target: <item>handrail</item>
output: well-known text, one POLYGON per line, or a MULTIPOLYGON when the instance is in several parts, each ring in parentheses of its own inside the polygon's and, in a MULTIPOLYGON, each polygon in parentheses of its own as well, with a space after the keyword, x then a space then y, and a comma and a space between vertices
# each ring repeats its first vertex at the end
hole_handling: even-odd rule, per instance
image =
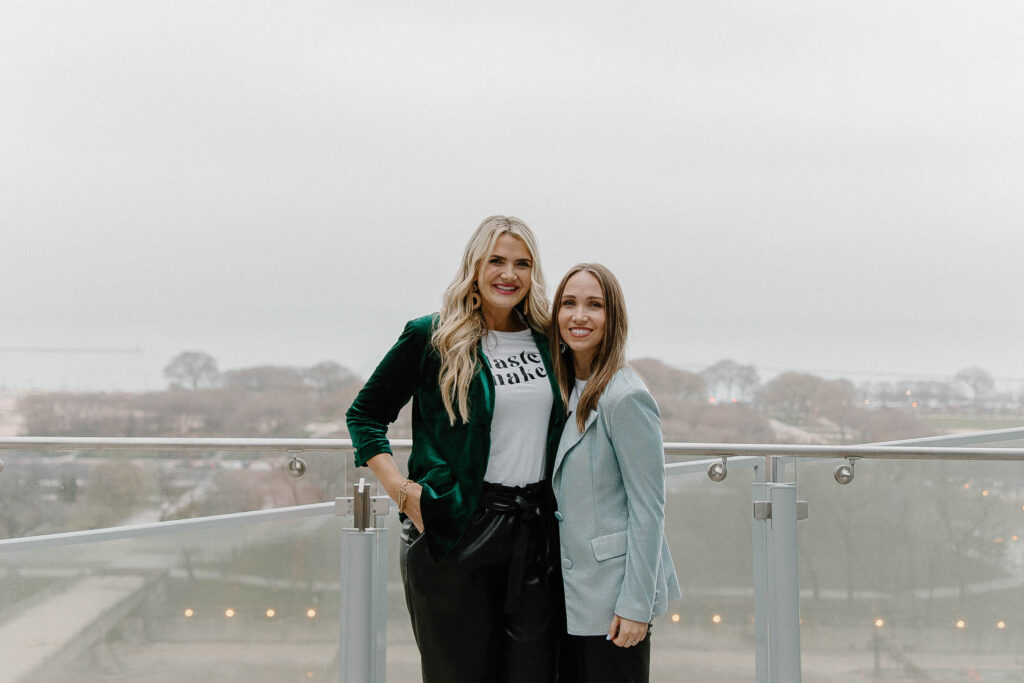
MULTIPOLYGON (((352 450, 352 441, 347 439, 283 438, 219 438, 207 437, 185 438, 163 437, 77 437, 21 436, 17 437, 0 437, 0 450, 34 449, 56 451, 99 449, 193 450, 272 451, 313 451, 352 450)), ((391 441, 392 449, 407 450, 411 447, 411 439, 396 439, 391 441)))
MULTIPOLYGON (((757 444, 668 442, 664 444, 665 454, 671 456, 728 458, 742 456, 814 458, 930 459, 977 460, 1024 460, 1024 448, 967 447, 972 444, 1024 439, 1024 427, 966 434, 857 445, 757 444), (942 446, 930 445, 935 443, 946 444, 942 446)), ((274 438, 258 438, 86 437, 48 437, 23 436, 19 437, 0 437, 0 450, 22 450, 26 449, 54 451, 101 449, 276 451, 293 452, 349 450, 353 448, 351 439, 274 438)), ((411 439, 391 439, 392 450, 406 453, 412 446, 411 439)))
POLYGON ((854 458, 903 460, 938 459, 965 460, 1024 461, 1024 448, 1009 448, 909 446, 837 445, 692 443, 685 444, 665 443, 665 454, 685 456, 713 456, 717 458, 744 456, 771 456, 791 458, 854 458))
POLYGON ((157 535, 245 525, 260 522, 273 522, 323 516, 332 516, 336 514, 336 505, 334 501, 304 505, 256 510, 184 519, 48 534, 17 538, 0 539, 0 555, 7 551, 60 547, 87 543, 153 536, 157 535))

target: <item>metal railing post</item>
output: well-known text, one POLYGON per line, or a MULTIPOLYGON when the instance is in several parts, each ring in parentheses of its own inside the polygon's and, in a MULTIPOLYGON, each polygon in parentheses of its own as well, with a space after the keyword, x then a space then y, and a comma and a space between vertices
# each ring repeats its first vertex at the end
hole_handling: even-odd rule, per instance
MULTIPOLYGON (((756 683, 770 683, 769 616, 770 604, 768 554, 768 529, 769 523, 767 519, 759 519, 755 516, 752 527, 754 610, 756 683)), ((754 480, 752 487, 752 500, 755 506, 758 502, 767 500, 766 475, 769 465, 767 457, 755 467, 754 480)))
POLYGON ((795 683, 801 680, 801 653, 800 644, 797 521, 807 517, 806 503, 797 501, 796 483, 780 483, 776 480, 785 475, 784 461, 777 457, 766 457, 763 465, 758 466, 757 481, 752 485, 754 526, 753 531, 753 557, 755 604, 755 664, 758 683, 795 683))
POLYGON ((770 629, 769 638, 772 683, 795 683, 801 680, 801 663, 797 537, 797 491, 795 483, 772 483, 767 485, 771 503, 771 517, 768 521, 768 557, 770 576, 770 629))
POLYGON ((354 526, 341 531, 341 593, 338 666, 340 683, 386 683, 387 529, 375 526, 375 515, 387 515, 389 500, 386 496, 378 497, 371 496, 372 488, 362 477, 354 487, 353 498, 338 498, 335 502, 335 513, 340 516, 353 515, 354 526))

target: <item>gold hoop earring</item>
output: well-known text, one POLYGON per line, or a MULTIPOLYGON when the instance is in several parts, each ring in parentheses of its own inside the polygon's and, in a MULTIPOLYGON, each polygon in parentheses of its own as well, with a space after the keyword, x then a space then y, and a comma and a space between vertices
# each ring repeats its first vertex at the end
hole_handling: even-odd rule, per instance
POLYGON ((472 292, 470 296, 470 308, 473 310, 479 309, 481 305, 481 299, 478 293, 478 285, 474 282, 472 286, 472 292))

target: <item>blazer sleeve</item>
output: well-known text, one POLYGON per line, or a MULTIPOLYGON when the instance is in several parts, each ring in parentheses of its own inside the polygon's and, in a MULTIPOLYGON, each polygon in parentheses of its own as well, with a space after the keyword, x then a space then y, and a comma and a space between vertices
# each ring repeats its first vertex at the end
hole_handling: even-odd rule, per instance
POLYGON ((388 425, 397 419, 399 412, 412 396, 420 383, 420 368, 423 355, 429 342, 430 328, 429 319, 420 319, 408 322, 401 335, 379 364, 358 394, 346 414, 347 427, 355 449, 355 466, 363 466, 370 458, 381 453, 392 453, 387 435, 388 425))
POLYGON ((656 402, 646 389, 636 388, 623 395, 609 410, 607 427, 622 477, 627 500, 626 559, 624 580, 614 608, 615 614, 634 621, 649 622, 652 617, 664 530, 665 483, 663 442, 660 417, 656 402))

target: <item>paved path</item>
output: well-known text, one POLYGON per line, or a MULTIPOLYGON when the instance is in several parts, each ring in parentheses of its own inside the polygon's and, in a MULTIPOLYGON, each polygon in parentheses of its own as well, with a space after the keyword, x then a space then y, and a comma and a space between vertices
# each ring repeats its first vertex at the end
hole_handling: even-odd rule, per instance
POLYGON ((83 578, 71 584, 65 589, 55 593, 11 620, 0 625, 0 683, 13 683, 22 680, 58 653, 70 642, 83 636, 94 624, 132 598, 145 584, 146 579, 140 576, 98 576, 83 578))

